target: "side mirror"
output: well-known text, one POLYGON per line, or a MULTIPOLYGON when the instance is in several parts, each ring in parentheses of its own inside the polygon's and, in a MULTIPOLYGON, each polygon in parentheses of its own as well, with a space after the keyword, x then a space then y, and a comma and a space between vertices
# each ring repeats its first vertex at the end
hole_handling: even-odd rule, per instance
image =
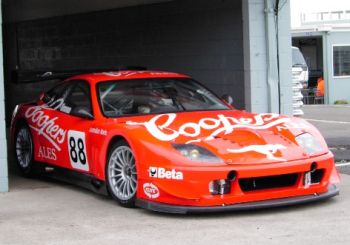
POLYGON ((94 117, 85 107, 79 106, 75 108, 74 108, 71 114, 85 119, 93 120, 94 118, 94 117))
POLYGON ((230 95, 226 94, 225 94, 221 96, 221 99, 226 103, 231 106, 233 106, 233 99, 230 95))

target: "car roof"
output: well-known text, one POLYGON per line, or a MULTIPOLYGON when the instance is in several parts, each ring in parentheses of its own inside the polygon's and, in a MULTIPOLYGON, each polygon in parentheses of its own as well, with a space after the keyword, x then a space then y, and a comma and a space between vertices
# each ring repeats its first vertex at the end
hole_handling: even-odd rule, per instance
POLYGON ((104 72, 84 74, 76 75, 66 80, 86 80, 90 82, 91 83, 96 83, 104 81, 123 80, 141 79, 146 78, 189 78, 189 76, 183 74, 171 72, 159 71, 149 71, 129 70, 125 70, 121 71, 118 71, 104 72))

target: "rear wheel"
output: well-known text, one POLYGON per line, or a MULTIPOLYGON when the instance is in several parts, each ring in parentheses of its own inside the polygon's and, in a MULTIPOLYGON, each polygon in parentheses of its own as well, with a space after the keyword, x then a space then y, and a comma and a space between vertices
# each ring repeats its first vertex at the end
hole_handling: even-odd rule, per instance
POLYGON ((113 198, 119 202, 122 206, 129 207, 134 207, 135 203, 137 187, 137 173, 135 160, 133 151, 125 140, 121 140, 112 144, 108 156, 106 167, 106 177, 107 187, 109 192, 113 198))
POLYGON ((33 166, 34 162, 33 155, 33 145, 32 136, 29 128, 26 124, 22 123, 17 129, 15 135, 15 156, 17 164, 20 170, 24 175, 28 176, 32 175, 33 171, 33 166))

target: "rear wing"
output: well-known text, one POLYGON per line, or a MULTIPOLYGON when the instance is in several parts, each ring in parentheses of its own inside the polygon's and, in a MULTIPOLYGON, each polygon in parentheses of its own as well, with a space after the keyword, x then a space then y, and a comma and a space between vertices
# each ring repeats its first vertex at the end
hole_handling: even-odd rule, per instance
POLYGON ((82 74, 95 73, 108 72, 112 72, 126 70, 133 70, 138 71, 147 70, 147 67, 137 66, 124 66, 126 67, 121 67, 109 69, 104 69, 76 70, 54 71, 44 71, 22 70, 16 70, 12 72, 12 81, 17 84, 28 83, 33 83, 46 81, 53 80, 63 80, 76 75, 82 74))

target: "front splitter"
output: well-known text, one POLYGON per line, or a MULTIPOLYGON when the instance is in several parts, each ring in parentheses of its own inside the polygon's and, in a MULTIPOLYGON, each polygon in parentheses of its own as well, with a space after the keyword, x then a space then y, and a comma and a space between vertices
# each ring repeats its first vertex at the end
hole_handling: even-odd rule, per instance
POLYGON ((316 193, 312 195, 290 197, 286 198, 275 199, 253 202, 242 203, 230 205, 220 206, 184 206, 172 205, 154 202, 141 199, 136 199, 136 206, 153 211, 157 212, 170 213, 185 214, 190 213, 203 213, 224 212, 237 211, 254 210, 258 209, 279 207, 286 206, 302 204, 319 201, 325 200, 329 198, 333 197, 339 194, 339 187, 333 184, 329 184, 327 192, 318 194, 316 193))

